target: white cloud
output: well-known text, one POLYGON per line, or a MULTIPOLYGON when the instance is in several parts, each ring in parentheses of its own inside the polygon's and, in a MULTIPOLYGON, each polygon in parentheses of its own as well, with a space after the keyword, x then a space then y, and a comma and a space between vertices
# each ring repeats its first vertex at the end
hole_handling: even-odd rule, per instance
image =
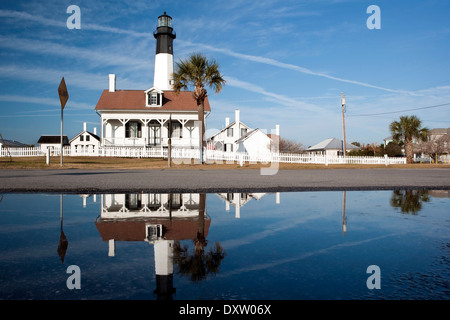
POLYGON ((36 40, 13 37, 0 36, 0 47, 16 50, 30 52, 34 54, 59 56, 66 58, 76 58, 93 63, 105 66, 111 65, 118 66, 125 66, 134 68, 138 67, 143 68, 153 68, 153 63, 148 59, 140 59, 140 58, 128 55, 121 55, 109 52, 63 45, 58 43, 36 40))
MULTIPOLYGON (((2 77, 20 79, 30 81, 30 80, 55 84, 59 84, 63 75, 68 86, 69 85, 91 90, 99 91, 107 88, 108 84, 108 74, 103 75, 66 70, 60 70, 40 68, 32 68, 14 65, 9 65, 7 66, 0 66, 0 73, 2 77)), ((145 89, 149 85, 143 83, 135 82, 126 78, 121 78, 117 77, 117 87, 126 89, 131 88, 140 88, 145 89)))

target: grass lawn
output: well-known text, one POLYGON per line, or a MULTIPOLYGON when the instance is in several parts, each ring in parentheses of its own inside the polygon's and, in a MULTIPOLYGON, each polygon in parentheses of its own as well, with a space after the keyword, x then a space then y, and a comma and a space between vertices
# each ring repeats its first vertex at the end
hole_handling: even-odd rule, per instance
MULTIPOLYGON (((180 159, 176 159, 169 168, 167 159, 155 158, 125 158, 103 157, 63 157, 63 167, 60 166, 60 157, 51 157, 49 166, 47 165, 45 156, 40 157, 4 157, 0 158, 0 169, 171 169, 175 170, 180 169, 256 169, 264 167, 269 168, 271 164, 254 164, 244 163, 242 167, 237 162, 230 164, 223 162, 223 164, 215 163, 202 165, 190 160, 184 160, 182 164, 180 159)), ((278 168, 282 170, 297 169, 316 169, 373 168, 450 168, 450 164, 422 164, 418 163, 414 164, 394 165, 368 165, 352 164, 330 165, 326 166, 322 164, 293 164, 281 163, 278 168)), ((271 168, 276 168, 275 163, 271 168)))

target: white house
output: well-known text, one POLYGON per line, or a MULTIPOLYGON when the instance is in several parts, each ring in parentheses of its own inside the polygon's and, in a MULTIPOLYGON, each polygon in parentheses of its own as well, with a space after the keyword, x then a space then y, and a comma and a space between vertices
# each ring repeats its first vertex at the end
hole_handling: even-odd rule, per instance
MULTIPOLYGON (((46 153, 49 148, 51 153, 52 153, 57 150, 58 150, 58 154, 61 147, 61 136, 59 135, 42 135, 39 139, 37 143, 38 143, 39 147, 42 151, 42 152, 46 153)), ((71 145, 70 144, 67 136, 63 136, 63 147, 71 145)))
POLYGON ((81 132, 69 141, 71 148, 71 155, 98 155, 98 151, 100 146, 100 137, 96 133, 96 128, 94 128, 94 133, 87 131, 86 122, 83 126, 83 131, 81 132))
MULTIPOLYGON (((228 116, 225 120, 225 127, 208 139, 208 148, 211 149, 227 152, 245 152, 251 155, 256 155, 266 153, 270 153, 273 140, 265 133, 259 129, 252 129, 240 121, 240 109, 235 109, 235 120, 231 124, 228 116)), ((276 126, 277 133, 275 134, 279 135, 279 125, 276 126)))
POLYGON ((262 154, 266 154, 270 153, 272 140, 269 136, 264 133, 259 129, 255 129, 247 132, 247 134, 236 140, 237 148, 237 152, 245 152, 251 155, 257 156, 262 154))
MULTIPOLYGON (((172 139, 172 146, 179 147, 198 148, 199 144, 200 121, 198 121, 198 107, 191 91, 183 91, 178 94, 172 90, 173 58, 173 41, 176 37, 172 27, 172 18, 165 13, 158 18, 158 26, 154 35, 156 39, 156 50, 155 63, 154 86, 146 90, 116 90, 116 77, 113 73, 109 75, 109 89, 104 91, 100 97, 95 109, 101 118, 101 131, 100 136, 102 146, 113 146, 128 147, 132 146, 149 147, 167 147, 169 135, 172 139)), ((205 111, 205 128, 206 126, 206 117, 210 114, 211 110, 207 97, 204 103, 205 111)))
MULTIPOLYGON (((306 150, 309 154, 313 154, 331 156, 337 156, 343 154, 343 141, 336 138, 330 138, 322 141, 315 145, 310 147, 306 150)), ((346 152, 359 149, 360 148, 350 143, 346 143, 346 152)))

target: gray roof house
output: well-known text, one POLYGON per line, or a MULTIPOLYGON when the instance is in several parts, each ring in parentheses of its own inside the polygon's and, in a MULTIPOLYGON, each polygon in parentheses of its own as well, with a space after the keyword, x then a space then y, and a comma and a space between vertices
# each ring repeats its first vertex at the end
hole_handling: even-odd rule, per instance
MULTIPOLYGON (((343 141, 339 139, 335 138, 329 138, 320 142, 315 145, 310 147, 306 150, 308 153, 325 155, 330 156, 335 156, 343 154, 343 141)), ((350 143, 346 143, 346 151, 356 150, 360 148, 350 143)))
POLYGON ((13 140, 0 140, 0 147, 17 148, 22 148, 29 147, 29 146, 20 142, 13 140))

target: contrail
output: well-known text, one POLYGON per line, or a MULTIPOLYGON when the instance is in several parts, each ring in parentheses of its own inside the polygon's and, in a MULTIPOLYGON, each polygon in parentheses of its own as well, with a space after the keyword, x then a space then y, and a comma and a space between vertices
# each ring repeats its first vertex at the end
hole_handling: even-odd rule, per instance
POLYGON ((322 77, 333 80, 357 85, 372 88, 389 92, 393 93, 414 94, 414 93, 409 91, 392 89, 374 85, 367 83, 359 81, 351 80, 333 76, 323 73, 313 71, 304 67, 299 66, 278 61, 274 59, 264 57, 245 54, 240 53, 227 49, 222 48, 218 48, 208 45, 189 42, 187 41, 179 40, 177 41, 188 46, 202 47, 207 50, 218 52, 241 59, 254 62, 270 65, 286 69, 291 70, 310 75, 322 77))

